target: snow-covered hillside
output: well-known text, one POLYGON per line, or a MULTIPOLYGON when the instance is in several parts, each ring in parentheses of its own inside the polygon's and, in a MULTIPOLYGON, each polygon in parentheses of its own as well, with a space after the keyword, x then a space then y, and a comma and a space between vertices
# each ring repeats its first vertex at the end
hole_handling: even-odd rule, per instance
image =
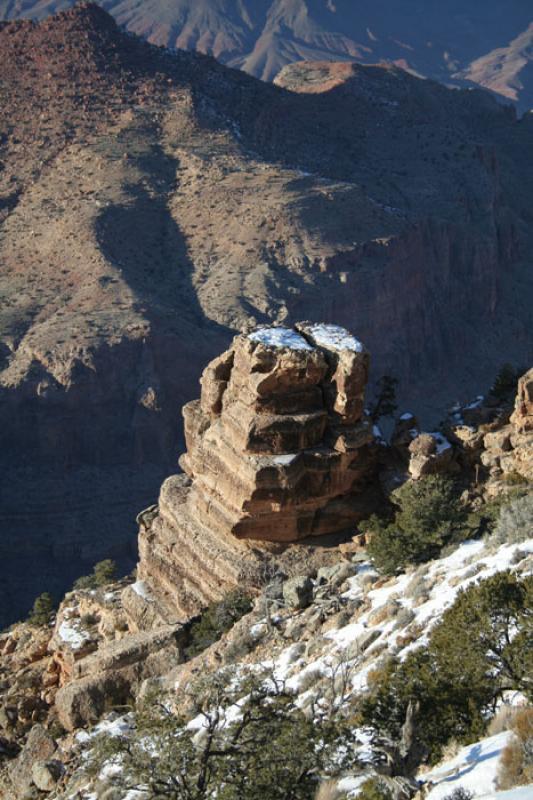
MULTIPOLYGON (((297 695, 297 705, 303 710, 319 710, 329 703, 339 709, 367 687, 367 677, 389 656, 403 657, 427 643, 431 630, 454 601, 459 591, 500 571, 509 569, 523 575, 533 573, 533 542, 532 538, 519 544, 494 546, 480 540, 464 542, 446 556, 392 578, 381 578, 369 562, 360 557, 354 562, 346 561, 320 570, 314 582, 312 602, 302 609, 290 609, 280 602, 279 609, 265 616, 263 598, 257 601, 254 611, 242 619, 229 634, 191 662, 177 668, 167 679, 166 688, 178 696, 186 687, 191 675, 201 670, 216 671, 216 663, 223 662, 225 648, 235 645, 236 638, 245 636, 253 642, 252 651, 235 664, 237 680, 244 680, 248 674, 264 670, 297 695)), ((461 749, 456 755, 429 771, 421 771, 418 778, 425 791, 424 800, 444 800, 458 787, 464 788, 481 800, 528 800, 533 797, 533 785, 498 793, 496 779, 501 752, 513 734, 505 730, 461 749)), ((132 716, 114 713, 95 730, 110 736, 125 736, 132 727, 132 716)), ((345 774, 337 787, 354 799, 367 775, 345 774)), ((356 732, 360 758, 370 760, 372 744, 367 731, 361 727, 356 732)), ((79 733, 76 745, 84 750, 90 749, 93 734, 79 733)), ((86 800, 97 800, 98 796, 87 783, 80 796, 86 800)), ((239 714, 238 703, 225 711, 227 722, 239 714)), ((204 718, 200 714, 189 727, 201 733, 204 718)), ((516 693, 507 697, 509 704, 523 704, 524 697, 516 693)), ((129 793, 119 800, 144 800, 143 794, 129 793)), ((76 794, 64 795, 73 800, 76 794)))

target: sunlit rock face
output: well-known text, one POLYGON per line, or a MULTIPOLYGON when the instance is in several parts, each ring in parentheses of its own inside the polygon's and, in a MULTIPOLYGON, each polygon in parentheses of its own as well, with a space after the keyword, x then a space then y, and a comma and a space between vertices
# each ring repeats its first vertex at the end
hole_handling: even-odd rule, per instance
POLYGON ((294 328, 264 327, 236 337, 230 349, 210 363, 203 372, 201 397, 183 407, 187 453, 179 460, 186 476, 172 476, 162 486, 157 514, 141 525, 139 574, 164 600, 164 604, 188 614, 236 585, 255 580, 271 556, 261 543, 289 544, 347 530, 368 513, 366 491, 374 471, 372 426, 364 414, 364 392, 368 377, 369 356, 362 344, 340 326, 299 323, 294 328))

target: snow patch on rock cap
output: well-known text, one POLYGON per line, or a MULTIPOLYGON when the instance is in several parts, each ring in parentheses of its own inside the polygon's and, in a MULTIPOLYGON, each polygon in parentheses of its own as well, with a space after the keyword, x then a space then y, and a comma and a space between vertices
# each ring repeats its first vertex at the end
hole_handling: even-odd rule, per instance
POLYGON ((348 350, 359 353, 365 352, 363 344, 352 335, 344 328, 340 326, 332 324, 311 324, 306 329, 317 345, 330 349, 337 350, 348 350))
POLYGON ((295 350, 307 350, 309 351, 313 349, 309 343, 297 332, 288 328, 282 327, 263 327, 257 329, 247 336, 250 340, 259 342, 267 346, 279 348, 287 348, 295 350))

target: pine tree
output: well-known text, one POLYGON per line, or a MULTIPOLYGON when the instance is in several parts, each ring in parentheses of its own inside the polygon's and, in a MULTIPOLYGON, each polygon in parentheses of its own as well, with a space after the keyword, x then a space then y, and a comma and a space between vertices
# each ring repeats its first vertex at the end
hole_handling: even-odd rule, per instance
POLYGON ((424 562, 437 556, 445 543, 460 540, 467 521, 466 511, 459 502, 457 490, 452 480, 443 476, 428 476, 420 480, 408 482, 393 493, 392 498, 397 510, 393 521, 389 523, 374 516, 367 523, 367 530, 372 534, 368 548, 369 554, 379 569, 386 574, 392 574, 408 564, 424 562))
POLYGON ((38 596, 35 600, 31 611, 28 617, 28 621, 31 625, 38 626, 48 625, 50 623, 55 610, 55 606, 53 598, 50 593, 45 592, 38 596))
POLYGON ((107 559, 97 563, 94 568, 94 575, 95 583, 97 587, 103 586, 114 581, 116 578, 117 569, 116 564, 112 559, 107 559))

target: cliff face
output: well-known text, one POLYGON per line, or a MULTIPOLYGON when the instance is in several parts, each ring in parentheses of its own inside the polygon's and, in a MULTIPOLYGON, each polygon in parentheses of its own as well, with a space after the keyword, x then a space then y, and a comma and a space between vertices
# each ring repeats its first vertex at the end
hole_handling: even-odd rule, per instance
POLYGON ((463 502, 480 513, 480 531, 485 501, 499 495, 503 509, 525 500, 532 473, 533 397, 532 370, 521 377, 514 400, 510 383, 464 407, 454 406, 442 430, 422 434, 412 413, 402 413, 389 446, 363 411, 370 358, 360 341, 337 325, 304 322, 293 326, 261 326, 235 337, 229 349, 208 364, 201 378, 201 397, 183 406, 187 449, 180 460, 185 473, 164 480, 157 503, 139 514, 139 558, 136 577, 67 593, 53 619, 41 625, 23 623, 0 635, 0 743, 3 759, 0 784, 11 796, 23 798, 42 775, 33 765, 58 766, 49 788, 75 773, 81 759, 75 743, 88 741, 71 733, 98 723, 111 707, 132 706, 155 687, 176 687, 223 665, 271 663, 273 653, 284 664, 315 665, 321 654, 333 654, 344 641, 348 655, 367 675, 366 650, 378 661, 386 647, 392 656, 420 638, 421 625, 412 626, 407 639, 397 633, 419 617, 424 626, 435 622, 455 592, 472 580, 472 555, 478 554, 477 575, 511 567, 531 571, 526 533, 514 531, 509 542, 491 536, 461 543, 453 553, 390 578, 379 576, 365 554, 365 520, 374 509, 383 510, 384 495, 405 481, 436 473, 460 473, 463 502), (229 609, 236 589, 253 599, 251 612, 211 646, 192 624, 208 605, 227 599, 229 609), (399 597, 411 599, 412 611, 404 625, 390 624, 401 608, 399 597), (435 577, 420 599, 420 571, 435 577), (278 655, 281 642, 298 645, 289 657, 278 655), (205 645, 199 657, 190 654, 205 645))
POLYGON ((169 478, 163 485, 157 510, 141 517, 139 577, 145 582, 151 596, 145 606, 157 599, 163 619, 186 618, 233 588, 260 584, 272 563, 272 553, 259 547, 264 542, 287 544, 351 530, 355 522, 369 513, 372 507, 369 485, 375 471, 372 426, 363 414, 364 392, 368 376, 368 356, 359 342, 338 326, 299 324, 296 331, 283 327, 265 328, 237 337, 229 350, 210 364, 202 375, 202 398, 183 407, 187 452, 180 461, 190 480, 180 476, 169 478))
POLYGON ((132 521, 139 506, 155 498, 163 473, 173 470, 182 438, 177 409, 192 397, 203 365, 228 345, 235 331, 248 323, 336 322, 356 329, 373 354, 373 378, 390 371, 403 379, 399 394, 416 410, 435 412, 453 394, 466 397, 491 380, 501 362, 527 360, 530 348, 530 207, 533 194, 529 127, 480 93, 451 91, 393 68, 353 66, 340 77, 321 71, 284 77, 290 89, 268 85, 195 54, 164 52, 118 30, 112 19, 96 6, 83 6, 39 24, 10 23, 0 28, 0 47, 6 58, 0 94, 1 335, 0 352, 1 507, 5 572, 3 607, 22 613, 38 591, 66 588, 70 579, 108 552, 125 556, 136 535, 132 521), (26 572, 15 555, 25 547, 36 556, 26 572))

